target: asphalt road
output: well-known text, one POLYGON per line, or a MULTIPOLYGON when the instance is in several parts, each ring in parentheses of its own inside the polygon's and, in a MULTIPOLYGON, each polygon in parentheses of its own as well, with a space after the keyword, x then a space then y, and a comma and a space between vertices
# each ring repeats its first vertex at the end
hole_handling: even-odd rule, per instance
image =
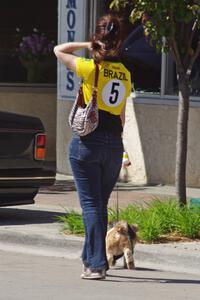
MULTIPOLYGON (((199 258, 199 244, 192 244, 188 251, 186 245, 148 245, 138 245, 140 256, 136 257, 137 267, 135 271, 124 270, 119 267, 109 271, 105 281, 88 281, 80 279, 81 263, 79 259, 80 243, 64 238, 59 232, 59 226, 56 222, 55 216, 66 213, 66 209, 79 207, 77 196, 74 191, 62 191, 46 190, 37 195, 36 205, 0 208, 0 227, 1 231, 0 244, 0 292, 0 300, 65 300, 69 299, 78 300, 95 299, 124 300, 128 299, 141 300, 161 300, 195 300, 199 299, 200 287, 200 273, 180 273, 180 266, 196 266, 199 258), (163 264, 166 254, 171 254, 166 261, 169 266, 174 265, 173 270, 178 272, 158 271, 160 266, 156 266, 158 259, 163 264), (151 258, 151 265, 142 259, 146 257, 151 258), (185 257, 189 253, 193 255, 185 257), (66 250, 70 251, 67 255, 66 250)), ((111 198, 111 206, 115 207, 117 195, 119 199, 119 206, 124 206, 133 201, 138 203, 150 201, 154 194, 138 191, 125 191, 113 192, 111 198)))
MULTIPOLYGON (((57 221, 56 216, 65 214, 67 209, 80 209, 76 192, 67 186, 60 186, 62 187, 50 190, 46 189, 41 191, 36 198, 36 203, 33 205, 28 205, 12 207, 4 207, 0 208, 0 250, 7 251, 12 251, 31 254, 37 254, 48 256, 71 258, 73 253, 73 258, 79 258, 83 242, 81 238, 63 235, 60 231, 62 227, 57 221)), ((158 244, 144 245, 137 242, 135 250, 136 267, 154 268, 154 269, 200 275, 200 241, 196 241, 192 243, 180 243, 158 244)), ((135 190, 127 190, 113 191, 110 203, 112 207, 116 207, 116 200, 118 195, 119 207, 126 206, 130 203, 147 203, 162 190, 162 195, 170 193, 168 189, 164 191, 161 187, 157 193, 150 193, 139 188, 135 188, 135 190)))
POLYGON ((40 256, 36 256, 0 251, 0 300, 28 300, 65 300, 69 299, 76 300, 86 300, 91 299, 100 300, 104 299, 115 300, 128 300, 132 299, 137 300, 157 299, 170 300, 199 300, 200 284, 200 276, 181 274, 176 273, 162 272, 150 269, 143 269, 139 268, 133 271, 120 269, 109 270, 106 280, 102 281, 90 281, 80 279, 80 261, 76 259, 69 259, 40 256))

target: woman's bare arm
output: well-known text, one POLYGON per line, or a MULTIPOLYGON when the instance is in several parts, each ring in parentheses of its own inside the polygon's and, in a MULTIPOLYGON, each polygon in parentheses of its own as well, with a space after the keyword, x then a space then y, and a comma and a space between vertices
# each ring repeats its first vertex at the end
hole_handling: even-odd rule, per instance
POLYGON ((77 56, 73 54, 76 51, 82 49, 91 49, 91 43, 89 42, 68 42, 70 43, 65 43, 58 45, 54 47, 54 52, 60 62, 64 64, 65 66, 73 71, 75 71, 76 67, 76 63, 75 63, 77 56))
POLYGON ((123 128, 124 127, 125 121, 125 116, 126 104, 125 104, 121 112, 120 116, 122 124, 123 128))

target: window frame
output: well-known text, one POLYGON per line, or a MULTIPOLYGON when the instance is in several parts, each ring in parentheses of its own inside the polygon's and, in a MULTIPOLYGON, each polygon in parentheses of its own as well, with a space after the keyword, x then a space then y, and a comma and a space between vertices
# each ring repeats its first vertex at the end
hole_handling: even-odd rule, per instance
MULTIPOLYGON (((176 95, 170 95, 166 93, 166 89, 167 71, 168 73, 167 66, 167 56, 170 54, 162 53, 161 60, 161 74, 160 93, 159 95, 155 93, 154 95, 153 91, 151 94, 147 92, 142 93, 140 92, 132 93, 131 96, 134 100, 135 103, 145 104, 162 105, 172 105, 177 106, 178 104, 178 96, 176 95)), ((200 107, 200 96, 190 96, 190 106, 193 107, 200 107)))

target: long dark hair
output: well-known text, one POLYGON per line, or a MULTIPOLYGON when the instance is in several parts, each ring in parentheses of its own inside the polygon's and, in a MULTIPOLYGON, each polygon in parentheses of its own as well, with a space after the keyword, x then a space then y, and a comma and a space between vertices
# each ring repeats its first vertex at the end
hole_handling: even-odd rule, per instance
POLYGON ((123 42, 129 33, 130 31, 131 25, 127 18, 122 17, 115 13, 110 13, 101 17, 97 22, 95 34, 91 37, 92 47, 92 56, 95 62, 99 62, 109 57, 113 57, 118 58, 120 55, 120 49, 123 42))

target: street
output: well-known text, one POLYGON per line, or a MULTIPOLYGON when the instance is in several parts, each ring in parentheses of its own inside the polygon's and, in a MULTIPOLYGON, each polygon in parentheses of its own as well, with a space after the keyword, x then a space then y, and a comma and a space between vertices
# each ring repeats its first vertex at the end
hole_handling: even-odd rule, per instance
MULTIPOLYGON (((182 300, 186 299, 193 300, 199 299, 200 284, 199 259, 199 242, 189 245, 181 244, 157 245, 136 245, 136 270, 132 271, 121 269, 119 264, 117 268, 108 271, 108 275, 104 281, 89 281, 80 279, 81 265, 79 258, 83 242, 78 238, 63 236, 60 232, 60 225, 56 220, 56 216, 65 214, 67 209, 78 209, 77 194, 73 191, 50 191, 39 194, 34 205, 0 208, 0 289, 0 300, 65 300, 69 299, 78 300, 92 299, 99 300, 105 299, 114 300, 145 300, 149 299, 158 300, 182 300), (169 266, 173 272, 169 272, 169 266)), ((135 199, 142 202, 150 196, 143 191, 129 192, 120 190, 120 205, 126 205, 135 199)), ((116 190, 111 199, 111 204, 115 208, 116 200, 116 190)))
POLYGON ((41 300, 62 300, 67 299, 82 300, 95 298, 95 300, 109 299, 112 300, 126 300, 131 299, 140 300, 152 299, 156 300, 160 299, 167 300, 181 300, 186 299, 195 300, 199 299, 200 283, 200 277, 193 275, 164 272, 148 269, 137 269, 133 271, 118 269, 108 271, 109 276, 103 281, 90 281, 80 279, 81 264, 78 259, 71 259, 40 256, 21 254, 17 254, 13 252, 8 252, 0 251, 0 267, 1 271, 0 276, 1 287, 0 300, 30 300, 34 299, 41 300))

